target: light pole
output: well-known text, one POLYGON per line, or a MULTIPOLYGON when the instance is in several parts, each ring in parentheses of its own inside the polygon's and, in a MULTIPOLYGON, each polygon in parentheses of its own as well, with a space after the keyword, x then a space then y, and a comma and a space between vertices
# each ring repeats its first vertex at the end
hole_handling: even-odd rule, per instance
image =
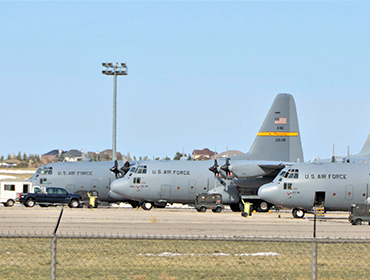
POLYGON ((119 65, 118 61, 114 66, 113 63, 102 63, 102 66, 106 68, 105 70, 102 70, 102 74, 104 74, 110 76, 114 76, 114 80, 113 101, 113 124, 112 149, 113 154, 112 156, 115 163, 117 159, 116 154, 116 130, 117 108, 117 76, 126 75, 127 75, 127 67, 125 63, 120 63, 119 65))

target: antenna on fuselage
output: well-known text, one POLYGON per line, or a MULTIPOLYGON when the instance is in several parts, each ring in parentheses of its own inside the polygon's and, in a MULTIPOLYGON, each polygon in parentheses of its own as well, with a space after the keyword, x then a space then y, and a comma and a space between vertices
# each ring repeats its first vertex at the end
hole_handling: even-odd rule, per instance
POLYGON ((350 163, 350 159, 349 146, 347 148, 347 158, 346 162, 349 163, 350 163))
POLYGON ((334 163, 335 163, 335 144, 333 143, 332 160, 331 158, 331 162, 334 163))

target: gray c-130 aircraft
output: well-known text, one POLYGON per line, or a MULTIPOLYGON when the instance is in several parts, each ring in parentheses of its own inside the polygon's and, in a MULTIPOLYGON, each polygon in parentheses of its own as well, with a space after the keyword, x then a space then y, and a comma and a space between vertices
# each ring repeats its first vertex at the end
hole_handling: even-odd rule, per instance
POLYGON ((111 203, 116 202, 128 202, 134 207, 138 206, 136 202, 123 199, 122 196, 116 197, 108 196, 110 183, 116 179, 123 176, 130 168, 130 164, 133 165, 138 162, 129 162, 127 158, 125 163, 117 163, 112 167, 112 161, 90 162, 86 161, 78 162, 60 162, 45 164, 38 169, 29 180, 33 183, 34 186, 45 186, 64 187, 70 192, 87 192, 96 191, 98 195, 98 200, 102 202, 107 202, 111 203))
POLYGON ((278 94, 275 99, 248 153, 218 160, 213 161, 190 161, 186 160, 174 161, 158 161, 142 162, 133 168, 123 177, 111 183, 109 195, 113 197, 121 196, 127 199, 138 201, 144 210, 150 210, 155 202, 161 204, 174 203, 191 204, 195 202, 196 195, 200 193, 220 193, 222 197, 222 203, 229 205, 233 211, 240 211, 240 204, 241 198, 253 202, 255 208, 261 211, 268 211, 272 205, 261 199, 257 195, 257 191, 260 186, 271 181, 288 162, 303 161, 303 155, 295 103, 292 94, 278 94))
POLYGON ((338 161, 333 154, 332 162, 322 161, 303 163, 298 163, 286 166, 271 183, 265 184, 259 188, 258 195, 265 200, 275 205, 288 208, 292 208, 292 215, 296 218, 303 218, 307 212, 312 212, 312 209, 317 206, 324 207, 324 211, 349 211, 352 204, 368 202, 370 178, 370 134, 359 154, 351 156, 341 157, 338 161))

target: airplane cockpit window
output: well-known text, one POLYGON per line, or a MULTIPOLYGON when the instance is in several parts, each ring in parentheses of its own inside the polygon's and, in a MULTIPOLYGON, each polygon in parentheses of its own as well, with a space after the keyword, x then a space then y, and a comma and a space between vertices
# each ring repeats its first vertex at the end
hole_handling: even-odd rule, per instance
POLYGON ((132 167, 130 170, 130 174, 131 172, 130 177, 132 173, 142 174, 146 174, 147 172, 147 166, 145 165, 140 165, 136 167, 132 167))
POLYGON ((288 171, 282 171, 279 176, 279 180, 277 181, 282 181, 283 178, 298 179, 299 177, 299 170, 297 169, 288 169, 288 171))
POLYGON ((133 178, 133 183, 136 184, 140 184, 141 182, 141 178, 140 177, 137 177, 133 178))
POLYGON ((36 172, 39 174, 48 175, 52 175, 53 171, 53 167, 40 167, 36 172))
POLYGON ((293 183, 284 183, 284 190, 292 190, 293 189, 292 184, 293 183))

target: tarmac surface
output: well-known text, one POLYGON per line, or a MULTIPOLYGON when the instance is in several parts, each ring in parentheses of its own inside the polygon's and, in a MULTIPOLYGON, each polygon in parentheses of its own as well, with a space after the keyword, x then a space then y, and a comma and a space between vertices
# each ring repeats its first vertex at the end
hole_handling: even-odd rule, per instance
MULTIPOLYGON (((106 236, 126 235, 135 236, 207 236, 228 237, 232 236, 243 237, 274 237, 307 238, 313 237, 314 223, 313 215, 308 213, 304 219, 294 219, 288 210, 284 211, 265 213, 254 213, 250 218, 243 218, 241 214, 226 210, 221 213, 214 213, 209 210, 205 213, 199 213, 191 208, 176 208, 154 209, 150 211, 125 207, 89 209, 87 208, 71 209, 65 206, 57 234, 79 236, 101 235, 106 236)), ((10 208, 0 206, 0 234, 39 234, 48 235, 53 233, 55 227, 62 208, 61 206, 45 208, 38 207, 28 208, 18 204, 10 208)), ((370 238, 370 227, 367 223, 360 226, 354 226, 349 223, 348 218, 349 212, 329 212, 322 218, 316 218, 316 238, 370 238)))

